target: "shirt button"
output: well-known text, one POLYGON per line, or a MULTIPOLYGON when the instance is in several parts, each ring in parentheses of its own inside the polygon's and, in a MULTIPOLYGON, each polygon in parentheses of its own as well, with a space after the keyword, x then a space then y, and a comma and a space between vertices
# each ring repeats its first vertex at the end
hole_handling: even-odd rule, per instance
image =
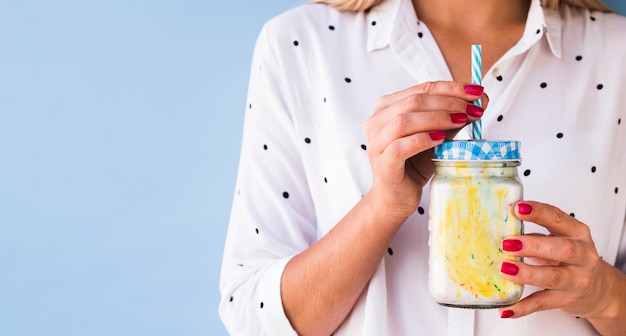
POLYGON ((500 76, 500 68, 497 67, 493 69, 492 73, 493 77, 497 77, 500 76))

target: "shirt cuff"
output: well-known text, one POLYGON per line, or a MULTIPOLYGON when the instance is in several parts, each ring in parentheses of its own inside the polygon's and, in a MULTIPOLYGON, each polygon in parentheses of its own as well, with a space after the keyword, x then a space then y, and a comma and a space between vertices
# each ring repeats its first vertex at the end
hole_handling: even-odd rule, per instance
POLYGON ((287 264, 293 256, 276 263, 267 269, 265 274, 259 284, 260 292, 259 291, 260 309, 261 309, 260 316, 261 323, 264 333, 268 335, 289 335, 297 336, 297 332, 292 327, 284 311, 280 291, 282 275, 287 264))

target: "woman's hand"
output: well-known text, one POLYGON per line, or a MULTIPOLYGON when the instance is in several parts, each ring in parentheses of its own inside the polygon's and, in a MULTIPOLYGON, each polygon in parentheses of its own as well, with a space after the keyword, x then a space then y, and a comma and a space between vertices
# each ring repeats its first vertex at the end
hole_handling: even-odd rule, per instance
POLYGON ((534 265, 516 261, 505 261, 500 265, 503 276, 515 282, 532 285, 546 289, 532 294, 510 307, 501 309, 500 313, 502 317, 521 317, 534 312, 551 309, 557 309, 574 316, 586 318, 603 334, 623 334, 626 315, 626 276, 615 268, 603 261, 597 252, 588 226, 553 206, 537 202, 526 201, 518 203, 515 207, 516 216, 522 220, 536 223, 548 229, 550 235, 527 235, 507 238, 503 242, 503 251, 512 256, 527 257, 534 265))
POLYGON ((375 113, 367 122, 368 152, 374 175, 373 189, 355 205, 334 228, 312 245, 292 258, 287 264, 281 279, 281 297, 285 313, 294 329, 301 335, 328 335, 333 333, 347 317, 374 274, 387 250, 405 219, 418 208, 422 188, 433 173, 431 160, 432 154, 423 153, 470 122, 478 118, 470 115, 479 109, 467 106, 483 95, 482 87, 455 82, 435 82, 422 84, 379 99, 375 113))
MULTIPOLYGON (((431 161, 432 157, 432 148, 447 138, 451 138, 465 125, 482 117, 483 110, 471 103, 476 100, 485 97, 481 86, 457 82, 427 82, 381 98, 377 104, 375 112, 368 120, 365 126, 368 139, 368 153, 373 172, 373 187, 370 193, 379 209, 402 221, 416 210, 420 202, 422 189, 434 172, 434 166, 431 161)), ((483 100, 486 108, 488 99, 483 100)))

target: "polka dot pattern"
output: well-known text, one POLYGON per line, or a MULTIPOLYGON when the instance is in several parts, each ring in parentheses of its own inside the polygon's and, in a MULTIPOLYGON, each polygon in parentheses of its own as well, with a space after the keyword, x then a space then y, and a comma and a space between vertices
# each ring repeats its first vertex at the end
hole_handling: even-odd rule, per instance
MULTIPOLYGON (((370 61, 372 52, 359 54, 348 62, 343 60, 347 50, 337 50, 340 39, 355 33, 352 22, 346 20, 343 14, 334 15, 315 21, 315 27, 300 28, 296 23, 290 31, 270 32, 271 38, 259 41, 271 41, 274 55, 259 58, 255 56, 252 72, 258 74, 251 81, 251 94, 245 101, 246 118, 250 118, 252 133, 247 129, 244 164, 257 168, 255 173, 238 181, 235 200, 238 206, 235 232, 242 238, 231 238, 237 248, 253 248, 257 251, 276 253, 275 243, 288 245, 293 241, 284 239, 298 234, 301 242, 312 242, 329 229, 321 226, 305 227, 302 220, 316 218, 310 204, 313 196, 315 204, 337 212, 337 222, 349 208, 337 210, 340 203, 353 204, 369 191, 371 174, 362 124, 372 112, 376 98, 398 89, 374 76, 388 70, 402 82, 411 83, 421 79, 408 74, 403 79, 401 69, 411 69, 401 59, 381 57, 381 65, 370 61), (286 76, 294 82, 278 88, 287 92, 285 97, 271 97, 272 87, 264 78, 275 74, 276 65, 272 62, 277 54, 282 60, 286 76), (306 69, 290 64, 294 59, 304 65, 313 54, 332 65, 306 69), (284 111, 284 106, 291 107, 294 90, 303 100, 297 111, 284 111), (286 230, 281 225, 287 219, 293 219, 294 226, 286 230), (367 60, 367 71, 356 63, 367 60), (341 135, 333 128, 342 122, 341 135), (302 95, 304 84, 311 90, 302 95), (306 174, 298 170, 304 163, 306 174)), ((569 160, 571 146, 578 143, 580 123, 570 119, 552 123, 559 116, 553 107, 565 91, 574 99, 586 95, 584 102, 612 98, 613 93, 623 82, 615 81, 610 72, 594 73, 594 77, 580 79, 584 92, 571 92, 567 82, 557 68, 549 49, 539 54, 536 71, 516 67, 515 62, 496 64, 486 81, 492 99, 485 129, 486 134, 509 134, 515 138, 522 138, 519 129, 527 129, 525 118, 541 121, 543 127, 533 128, 532 137, 524 137, 522 151, 524 159, 520 172, 522 183, 537 194, 551 181, 560 177, 551 174, 554 165, 566 165, 576 179, 593 181, 594 188, 590 196, 579 193, 580 197, 623 199, 624 180, 607 177, 614 170, 603 156, 582 155, 576 160, 569 160), (531 105, 517 102, 506 108, 495 108, 501 93, 515 86, 524 71, 530 71, 516 95, 538 96, 531 105), (558 162, 537 153, 550 148, 558 162), (534 110, 556 115, 545 118, 534 110), (564 151, 560 158, 555 149, 564 151)), ((424 235, 428 222, 427 203, 419 206, 403 228, 413 238, 405 240, 396 239, 384 250, 387 276, 404 274, 401 260, 414 260, 422 266, 428 261, 415 258, 416 238, 424 235)), ((245 308, 256 315, 272 315, 280 305, 269 296, 269 289, 259 285, 249 297, 244 291, 223 294, 221 304, 238 314, 245 308)), ((570 67, 568 73, 597 64, 597 54, 585 46, 569 43, 558 63, 570 67)), ((572 217, 579 216, 581 221, 599 216, 597 209, 590 209, 572 197, 579 189, 572 185, 563 195, 555 197, 572 217)), ((373 36, 387 30, 389 18, 375 12, 359 22, 361 31, 373 36)), ((425 24, 418 22, 405 32, 420 48, 433 42, 425 24)), ((603 111, 607 117, 602 119, 601 129, 612 135, 611 127, 623 133, 622 119, 625 112, 603 111)), ((547 40, 555 27, 533 27, 529 39, 547 40)), ((241 272, 254 272, 257 265, 245 258, 246 268, 235 259, 229 262, 241 272)), ((595 22, 604 18, 600 12, 581 18, 595 22)), ((336 217, 323 214, 330 228, 336 217)), ((595 128, 594 122, 585 127, 595 128)), ((296 250, 301 246, 288 246, 296 250)), ((580 112, 574 109, 570 115, 580 112)))

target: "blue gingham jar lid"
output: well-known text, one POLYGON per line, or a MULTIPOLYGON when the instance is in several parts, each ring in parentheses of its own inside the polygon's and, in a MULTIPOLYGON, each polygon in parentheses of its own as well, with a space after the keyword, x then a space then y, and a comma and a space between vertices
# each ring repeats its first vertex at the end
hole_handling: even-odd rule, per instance
POLYGON ((435 152, 433 160, 448 160, 471 161, 504 160, 520 160, 520 141, 499 141, 477 140, 454 140, 452 141, 446 141, 435 147, 435 152))

